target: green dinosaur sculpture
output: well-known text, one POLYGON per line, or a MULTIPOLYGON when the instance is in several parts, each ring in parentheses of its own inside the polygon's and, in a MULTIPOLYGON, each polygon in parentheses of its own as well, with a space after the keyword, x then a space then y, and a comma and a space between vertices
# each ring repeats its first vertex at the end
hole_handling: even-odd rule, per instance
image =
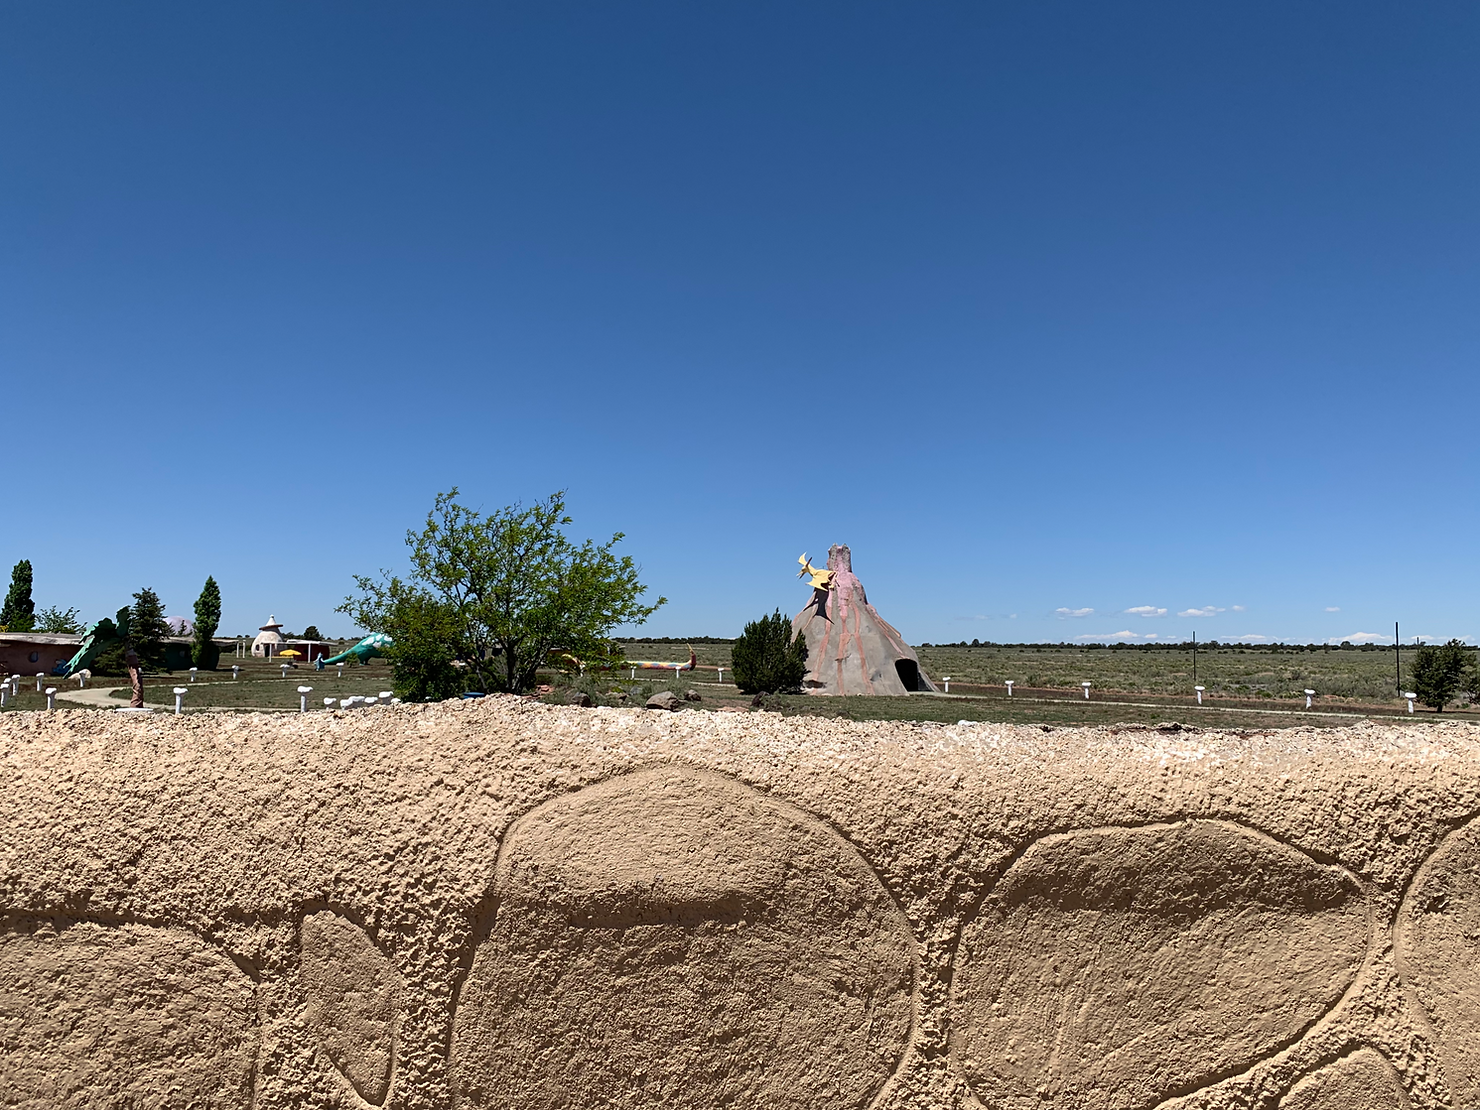
POLYGON ((393 645, 392 637, 384 633, 372 633, 348 649, 328 659, 320 658, 314 662, 315 670, 322 670, 325 666, 341 663, 353 658, 362 663, 368 662, 371 658, 384 655, 383 649, 393 645))
POLYGON ((54 676, 67 677, 90 667, 100 653, 115 644, 127 641, 129 633, 129 609, 125 607, 117 612, 114 619, 103 618, 87 626, 79 649, 70 660, 56 665, 52 672, 54 676))

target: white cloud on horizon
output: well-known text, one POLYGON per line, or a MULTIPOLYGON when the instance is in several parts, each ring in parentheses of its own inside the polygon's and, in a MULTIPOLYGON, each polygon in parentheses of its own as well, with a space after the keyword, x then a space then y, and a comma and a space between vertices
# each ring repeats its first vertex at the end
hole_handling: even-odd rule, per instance
POLYGON ((1055 610, 1056 615, 1061 619, 1068 618, 1082 618, 1094 613, 1095 609, 1086 607, 1087 608, 1072 609, 1065 607, 1061 607, 1055 610))
POLYGON ((1209 605, 1201 608, 1190 608, 1176 614, 1180 617, 1210 617, 1227 610, 1223 607, 1209 605))
POLYGON ((1329 638, 1326 642, 1331 645, 1338 645, 1343 642, 1349 642, 1355 644, 1372 643, 1390 641, 1391 637, 1378 634, 1363 632, 1357 632, 1343 636, 1329 638))
POLYGON ((1246 611, 1246 607, 1242 605, 1231 605, 1231 610, 1235 612, 1242 612, 1246 611))
POLYGON ((1324 611, 1328 613, 1335 613, 1341 611, 1340 607, 1334 606, 1325 607, 1324 611))
POLYGON ((1123 611, 1126 615, 1136 615, 1145 618, 1165 616, 1167 609, 1149 605, 1143 605, 1141 606, 1133 607, 1123 611))
POLYGON ((1269 638, 1263 635, 1250 634, 1234 638, 1231 642, 1244 643, 1249 643, 1251 644, 1268 642, 1269 638))
POLYGON ((1111 634, 1083 635, 1075 638, 1075 642, 1123 642, 1155 640, 1159 637, 1155 633, 1145 634, 1137 634, 1127 629, 1111 634))

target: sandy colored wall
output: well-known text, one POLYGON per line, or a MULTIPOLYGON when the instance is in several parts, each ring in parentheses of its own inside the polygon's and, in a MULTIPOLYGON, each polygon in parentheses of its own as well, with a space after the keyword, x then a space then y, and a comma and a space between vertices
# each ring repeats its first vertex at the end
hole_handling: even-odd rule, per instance
POLYGON ((123 721, 102 713, 10 714, 0 724, 0 1105, 29 1107, 448 1107, 1067 1108, 1422 1108, 1480 1105, 1480 823, 1480 730, 1446 726, 1226 735, 1202 732, 862 725, 752 715, 564 709, 493 698, 472 702, 287 718, 210 716, 123 721))

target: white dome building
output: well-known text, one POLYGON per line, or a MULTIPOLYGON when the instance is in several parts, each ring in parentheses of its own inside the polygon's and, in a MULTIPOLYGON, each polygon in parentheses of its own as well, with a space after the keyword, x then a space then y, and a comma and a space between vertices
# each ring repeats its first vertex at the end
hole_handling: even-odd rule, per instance
POLYGON ((270 615, 269 620, 260 630, 253 642, 251 652, 254 657, 270 657, 280 651, 285 642, 281 632, 283 625, 276 621, 275 615, 270 615))

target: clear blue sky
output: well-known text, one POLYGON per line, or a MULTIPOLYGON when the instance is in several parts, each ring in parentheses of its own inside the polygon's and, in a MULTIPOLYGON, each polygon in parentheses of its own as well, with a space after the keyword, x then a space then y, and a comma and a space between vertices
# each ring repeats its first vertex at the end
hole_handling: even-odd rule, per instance
POLYGON ((671 600, 647 627, 658 635, 731 634, 764 611, 802 607, 795 557, 846 541, 873 603, 914 642, 1098 637, 1339 639, 1359 633, 1475 637, 1480 397, 1480 6, 1470 3, 859 4, 101 3, 9 3, 0 17, 0 435, 6 458, 0 562, 34 561, 37 602, 109 614, 145 583, 184 615, 209 572, 224 590, 225 632, 253 630, 267 617, 349 634, 334 609, 356 573, 403 566, 403 534, 449 486, 488 509, 567 488, 578 538, 622 531, 649 584, 671 600))

